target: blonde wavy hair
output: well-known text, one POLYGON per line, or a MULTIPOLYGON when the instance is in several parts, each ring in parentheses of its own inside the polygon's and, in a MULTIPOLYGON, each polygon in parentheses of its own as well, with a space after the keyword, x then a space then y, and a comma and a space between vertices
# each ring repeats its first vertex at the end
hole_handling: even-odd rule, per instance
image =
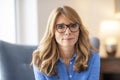
POLYGON ((75 45, 75 51, 77 55, 76 59, 75 60, 75 65, 73 67, 74 70, 78 72, 85 70, 88 68, 88 62, 90 55, 90 54, 92 47, 89 40, 88 32, 82 23, 82 22, 79 16, 76 11, 72 8, 68 6, 62 6, 64 7, 59 7, 54 9, 49 17, 47 25, 46 31, 44 35, 44 36, 40 42, 39 46, 38 47, 33 53, 32 64, 36 66, 39 70, 48 76, 52 76, 57 75, 56 64, 58 60, 60 57, 60 52, 58 48, 58 45, 55 39, 55 28, 56 18, 57 20, 58 16, 63 15, 67 17, 69 19, 74 22, 76 22, 80 24, 80 29, 79 36, 78 40, 75 45))

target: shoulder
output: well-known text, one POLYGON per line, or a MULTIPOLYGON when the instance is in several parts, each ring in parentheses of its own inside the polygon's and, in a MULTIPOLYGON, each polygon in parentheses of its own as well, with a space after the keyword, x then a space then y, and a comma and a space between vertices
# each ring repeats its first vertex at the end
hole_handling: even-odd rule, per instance
POLYGON ((98 58, 99 59, 100 58, 99 53, 95 51, 91 51, 91 55, 90 58, 98 58))
POLYGON ((100 64, 100 57, 98 52, 92 51, 91 50, 91 55, 89 59, 89 64, 96 64, 94 63, 100 64))
POLYGON ((96 80, 99 80, 100 70, 100 57, 98 52, 92 51, 91 50, 91 55, 88 62, 88 80, 94 80, 92 79, 96 80))

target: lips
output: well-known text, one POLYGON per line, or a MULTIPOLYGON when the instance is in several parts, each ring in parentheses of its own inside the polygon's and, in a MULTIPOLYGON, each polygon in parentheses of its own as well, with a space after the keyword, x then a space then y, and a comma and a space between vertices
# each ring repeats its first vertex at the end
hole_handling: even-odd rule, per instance
POLYGON ((62 40, 72 40, 74 38, 65 38, 62 40))

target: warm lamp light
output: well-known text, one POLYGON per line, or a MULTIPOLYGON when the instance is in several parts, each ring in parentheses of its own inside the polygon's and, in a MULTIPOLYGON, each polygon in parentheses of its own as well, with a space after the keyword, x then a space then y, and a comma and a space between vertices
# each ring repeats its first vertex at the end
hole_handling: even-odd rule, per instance
POLYGON ((106 39, 105 44, 108 45, 114 45, 118 44, 117 39, 113 37, 110 37, 106 39))
POLYGON ((120 40, 120 24, 119 20, 105 20, 107 21, 103 21, 101 24, 100 29, 100 35, 102 39, 105 46, 106 51, 108 54, 108 56, 115 56, 115 54, 117 50, 118 41, 120 40))

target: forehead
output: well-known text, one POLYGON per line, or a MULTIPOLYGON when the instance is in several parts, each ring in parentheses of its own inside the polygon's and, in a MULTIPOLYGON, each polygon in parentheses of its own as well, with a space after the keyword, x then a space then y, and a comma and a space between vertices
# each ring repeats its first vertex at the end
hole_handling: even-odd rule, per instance
POLYGON ((63 15, 59 15, 57 19, 56 20, 56 24, 64 23, 65 24, 73 23, 74 22, 70 20, 70 19, 63 15))

